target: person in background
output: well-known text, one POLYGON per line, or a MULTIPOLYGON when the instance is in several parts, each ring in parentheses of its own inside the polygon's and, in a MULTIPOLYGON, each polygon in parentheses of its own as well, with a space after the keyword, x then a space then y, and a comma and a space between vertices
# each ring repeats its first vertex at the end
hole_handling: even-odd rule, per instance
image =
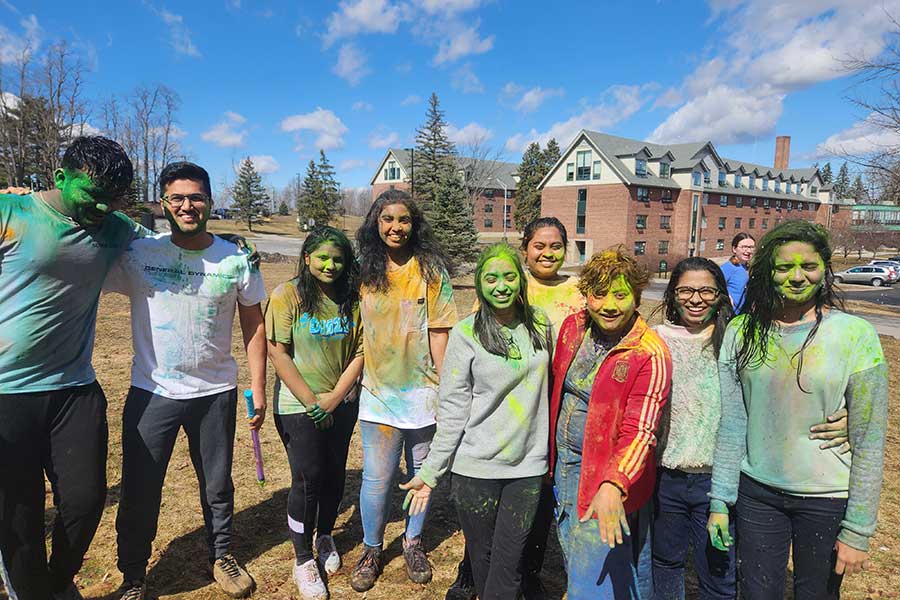
POLYGON ((728 288, 729 297, 735 314, 740 314, 744 302, 745 289, 748 280, 750 263, 756 248, 755 238, 750 233, 742 232, 734 236, 732 243, 732 257, 721 266, 728 288))
POLYGON ((304 241, 297 276, 273 290, 265 315, 269 358, 276 371, 274 421, 287 453, 292 475, 287 510, 287 522, 295 554, 293 575, 302 600, 324 600, 329 596, 318 567, 331 577, 340 569, 341 561, 331 534, 343 495, 349 442, 358 417, 356 385, 363 368, 362 333, 358 302, 358 267, 351 243, 342 232, 332 227, 324 226, 312 230, 304 241), (314 530, 318 563, 313 559, 312 538, 314 530))
POLYGON ((744 600, 765 600, 784 597, 786 565, 792 553, 794 597, 800 600, 839 599, 842 577, 868 568, 868 543, 875 530, 882 480, 887 414, 887 367, 877 333, 869 322, 838 310, 841 304, 833 286, 832 253, 826 229, 816 224, 795 220, 781 224, 762 237, 750 274, 743 313, 731 322, 724 338, 719 359, 722 413, 714 455, 708 528, 713 545, 723 549, 731 545, 729 507, 735 508, 739 588, 744 600), (852 453, 842 453, 836 448, 824 451, 806 435, 807 428, 842 406, 847 408, 852 453))

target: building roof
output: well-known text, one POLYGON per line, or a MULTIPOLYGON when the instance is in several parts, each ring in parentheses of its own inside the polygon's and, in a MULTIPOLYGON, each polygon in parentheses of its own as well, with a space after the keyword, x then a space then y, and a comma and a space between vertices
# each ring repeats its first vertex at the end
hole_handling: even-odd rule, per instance
MULTIPOLYGON (((483 187, 489 189, 502 189, 505 184, 506 190, 515 190, 518 185, 514 176, 517 172, 519 167, 519 163, 514 163, 455 156, 454 158, 458 169, 471 173, 477 171, 491 179, 483 187)), ((407 177, 414 174, 411 167, 412 159, 412 154, 409 149, 395 148, 390 148, 378 167, 391 155, 399 162, 400 166, 407 177)), ((378 176, 377 169, 370 182, 370 186, 378 176)))

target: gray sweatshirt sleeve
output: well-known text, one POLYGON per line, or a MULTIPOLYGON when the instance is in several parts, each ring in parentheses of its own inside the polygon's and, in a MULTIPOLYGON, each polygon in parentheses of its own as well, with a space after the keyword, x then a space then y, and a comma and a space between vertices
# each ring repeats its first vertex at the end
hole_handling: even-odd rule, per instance
POLYGON ((845 393, 848 410, 848 426, 852 450, 848 502, 838 539, 853 548, 864 551, 868 550, 869 539, 875 532, 880 494, 882 485, 885 440, 888 412, 887 365, 883 363, 851 375, 845 393))
MULTIPOLYGON (((716 440, 713 463, 710 511, 727 514, 729 505, 734 505, 737 498, 741 464, 746 453, 747 413, 743 398, 742 388, 733 357, 733 351, 730 344, 723 344, 719 365, 719 372, 721 403, 721 417, 716 440)), ((732 342, 735 336, 730 335, 732 342)))
POLYGON ((472 366, 475 356, 475 340, 467 339, 458 326, 451 330, 445 354, 440 384, 436 432, 431 444, 428 456, 417 474, 429 487, 436 487, 438 479, 447 471, 458 448, 468 422, 473 398, 472 366))

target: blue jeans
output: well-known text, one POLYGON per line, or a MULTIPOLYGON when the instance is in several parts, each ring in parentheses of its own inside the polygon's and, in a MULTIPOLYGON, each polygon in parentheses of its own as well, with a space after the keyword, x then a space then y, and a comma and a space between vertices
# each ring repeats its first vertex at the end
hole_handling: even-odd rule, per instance
MULTIPOLYGON (((706 527, 709 514, 709 494, 711 483, 711 473, 688 473, 678 470, 662 468, 659 473, 653 523, 653 576, 657 600, 685 600, 684 570, 688 548, 692 545, 694 565, 699 581, 700 600, 733 600, 736 596, 735 555, 734 546, 727 553, 716 550, 710 543, 706 527)), ((730 534, 734 536, 733 518, 730 523, 730 534)))
POLYGON ((623 543, 612 549, 601 540, 596 518, 581 524, 577 508, 578 487, 581 471, 581 451, 588 404, 571 394, 564 394, 556 435, 558 453, 554 476, 557 495, 557 515, 558 533, 568 575, 568 600, 649 600, 653 594, 649 527, 650 505, 628 515, 631 535, 623 536, 623 543))
MULTIPOLYGON (((364 544, 371 547, 381 547, 390 510, 389 500, 393 493, 393 480, 400 463, 401 454, 405 454, 407 481, 416 474, 427 456, 436 427, 434 425, 418 429, 399 429, 388 425, 359 420, 363 453, 363 470, 360 497, 360 509, 364 533, 364 544)), ((427 510, 413 517, 406 516, 406 538, 411 540, 419 536, 422 531, 427 510)))

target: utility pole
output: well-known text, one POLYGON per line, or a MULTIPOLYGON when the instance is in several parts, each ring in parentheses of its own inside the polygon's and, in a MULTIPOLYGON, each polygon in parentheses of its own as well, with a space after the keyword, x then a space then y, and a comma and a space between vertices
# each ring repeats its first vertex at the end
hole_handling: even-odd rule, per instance
POLYGON ((500 183, 503 188, 504 193, 503 212, 503 239, 505 243, 507 240, 507 200, 508 196, 506 183, 498 178, 495 178, 496 181, 500 183))

